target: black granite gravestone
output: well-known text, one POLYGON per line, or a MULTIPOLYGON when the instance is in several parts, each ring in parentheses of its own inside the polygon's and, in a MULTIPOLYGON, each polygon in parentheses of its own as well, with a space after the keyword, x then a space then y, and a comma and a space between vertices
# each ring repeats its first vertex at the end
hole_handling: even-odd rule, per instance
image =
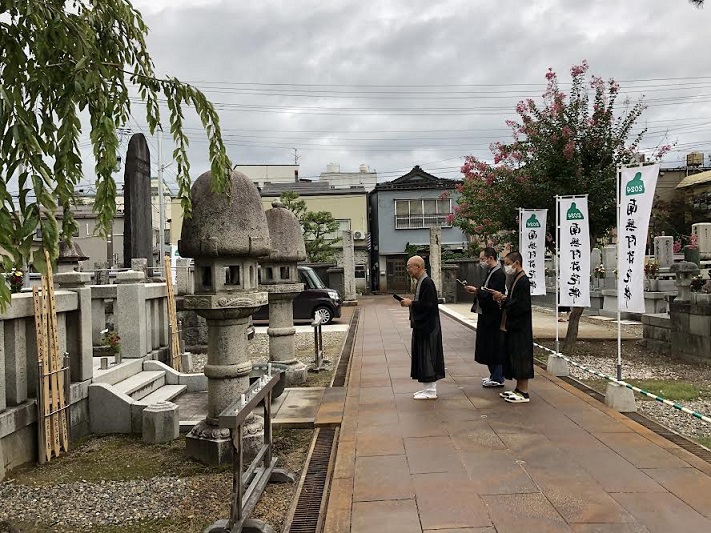
POLYGON ((131 259, 142 258, 147 259, 149 267, 153 265, 153 237, 151 191, 150 156, 149 148, 144 135, 139 133, 132 136, 129 143, 126 159, 124 182, 124 267, 131 268, 131 259))

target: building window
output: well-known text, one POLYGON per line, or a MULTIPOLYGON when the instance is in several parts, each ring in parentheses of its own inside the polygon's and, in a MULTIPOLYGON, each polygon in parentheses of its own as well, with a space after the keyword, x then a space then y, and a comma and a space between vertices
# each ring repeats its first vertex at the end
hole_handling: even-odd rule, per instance
POLYGON ((451 199, 426 198, 428 199, 404 200, 395 200, 395 229, 419 229, 439 226, 442 227, 451 227, 452 203, 451 199))
POLYGON ((326 239, 342 239, 342 231, 347 231, 351 229, 351 219, 335 219, 339 224, 339 228, 334 232, 329 233, 323 236, 326 239))

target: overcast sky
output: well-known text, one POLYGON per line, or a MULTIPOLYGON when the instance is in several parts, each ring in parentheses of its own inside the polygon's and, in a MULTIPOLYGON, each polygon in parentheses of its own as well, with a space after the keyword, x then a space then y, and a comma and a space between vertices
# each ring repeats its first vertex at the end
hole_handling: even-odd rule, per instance
MULTIPOLYGON (((158 75, 173 75, 202 89, 217 106, 228 151, 233 162, 243 164, 292 164, 296 147, 303 177, 317 177, 330 162, 339 163, 342 171, 356 171, 362 162, 378 171, 381 180, 396 178, 418 164, 439 177, 457 178, 463 155, 471 154, 490 159, 489 143, 510 139, 504 120, 515 117, 515 103, 528 96, 540 100, 549 66, 558 72, 561 82, 570 82, 569 68, 586 58, 592 74, 616 79, 633 101, 644 94, 649 105, 640 123, 650 129, 642 147, 651 152, 659 143, 676 142, 678 147, 665 159, 671 163, 695 149, 711 155, 711 7, 699 10, 685 0, 547 0, 449 1, 275 0, 135 0, 150 29, 148 44, 158 75)), ((206 140, 188 110, 193 178, 208 169, 206 140)), ((134 107, 133 133, 146 129, 139 106, 134 107)), ((156 140, 151 140, 154 162, 156 140)), ((166 178, 174 180, 169 167, 166 178)))

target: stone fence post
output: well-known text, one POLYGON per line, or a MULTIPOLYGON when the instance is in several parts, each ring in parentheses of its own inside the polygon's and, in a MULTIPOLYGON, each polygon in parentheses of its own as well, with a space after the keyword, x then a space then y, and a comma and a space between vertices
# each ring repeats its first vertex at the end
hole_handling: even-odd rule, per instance
POLYGON ((53 275, 61 290, 66 290, 76 293, 78 298, 77 310, 67 313, 66 325, 67 351, 70 356, 70 373, 72 382, 78 382, 88 380, 93 377, 92 307, 91 290, 88 284, 91 279, 91 274, 82 272, 66 272, 53 275))
POLYGON ((123 358, 140 358, 146 355, 147 336, 146 327, 146 292, 143 272, 130 271, 118 272, 116 277, 117 291, 117 297, 115 307, 115 315, 116 329, 121 339, 121 353, 123 358))

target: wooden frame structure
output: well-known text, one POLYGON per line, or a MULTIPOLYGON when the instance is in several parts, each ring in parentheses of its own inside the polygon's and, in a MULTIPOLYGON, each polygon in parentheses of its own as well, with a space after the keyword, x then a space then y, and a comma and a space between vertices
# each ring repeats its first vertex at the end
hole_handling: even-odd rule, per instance
POLYGON ((169 322, 169 343, 171 367, 182 373, 182 357, 180 343, 180 333, 178 327, 176 304, 172 276, 171 263, 170 256, 166 255, 164 258, 164 269, 167 287, 167 302, 169 322))

